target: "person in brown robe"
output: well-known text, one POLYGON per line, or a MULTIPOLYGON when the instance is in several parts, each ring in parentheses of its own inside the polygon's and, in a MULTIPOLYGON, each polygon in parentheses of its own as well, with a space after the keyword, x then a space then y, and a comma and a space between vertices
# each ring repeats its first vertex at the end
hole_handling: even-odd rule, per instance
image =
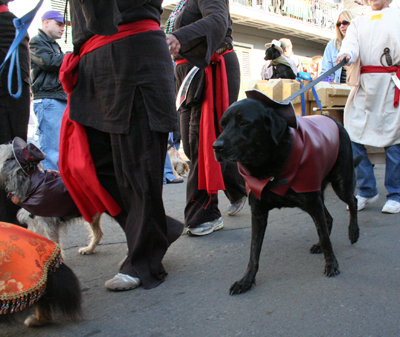
MULTIPOLYGON (((187 184, 187 192, 185 214, 185 223, 189 235, 206 235, 224 227, 220 211, 218 207, 218 194, 199 188, 199 140, 202 129, 200 125, 201 117, 204 113, 203 109, 205 82, 205 68, 210 66, 213 71, 213 83, 215 89, 221 86, 216 77, 216 65, 210 63, 211 58, 216 54, 223 56, 225 62, 229 96, 229 105, 237 100, 240 86, 240 71, 238 59, 233 49, 232 28, 227 0, 188 0, 181 1, 173 12, 167 25, 173 27, 172 34, 167 36, 167 42, 170 47, 171 54, 175 56, 177 64, 175 68, 176 84, 178 90, 186 76, 194 66, 201 68, 191 82, 186 100, 179 109, 180 115, 182 141, 185 154, 190 159, 191 167, 187 184), (189 63, 180 63, 180 59, 184 59, 189 63)), ((230 162, 222 162, 221 167, 223 180, 225 187, 224 191, 231 203, 228 211, 228 215, 235 215, 241 210, 246 201, 246 192, 244 180, 238 172, 236 163, 230 162)), ((215 138, 219 133, 219 123, 216 112, 214 110, 215 138)))
POLYGON ((150 21, 159 28, 133 34, 116 41, 111 42, 82 56, 79 65, 78 81, 70 96, 69 118, 85 127, 90 151, 99 182, 121 207, 122 211, 115 218, 124 230, 127 239, 128 249, 127 258, 123 261, 118 274, 104 285, 110 290, 130 290, 142 285, 146 289, 154 288, 164 281, 167 274, 162 264, 162 260, 170 244, 179 237, 183 229, 183 223, 166 216, 162 200, 163 172, 169 131, 177 130, 177 119, 174 104, 175 98, 173 68, 164 33, 159 29, 162 0, 136 1, 111 0, 105 1, 86 0, 88 1, 70 0, 74 53, 79 54, 81 48, 88 40, 96 35, 111 36, 116 33, 121 26, 128 25, 140 28, 150 21))

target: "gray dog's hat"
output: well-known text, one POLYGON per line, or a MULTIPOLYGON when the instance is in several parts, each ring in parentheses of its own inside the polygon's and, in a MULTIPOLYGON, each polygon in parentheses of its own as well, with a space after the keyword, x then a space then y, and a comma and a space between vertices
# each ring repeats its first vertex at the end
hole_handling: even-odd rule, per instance
POLYGON ((268 106, 274 109, 275 112, 287 122, 288 126, 294 128, 298 128, 297 120, 295 110, 292 103, 284 101, 282 102, 278 102, 272 99, 266 95, 262 92, 256 89, 255 89, 245 91, 247 97, 250 98, 262 101, 268 106))
POLYGON ((15 137, 12 143, 14 156, 19 165, 24 172, 25 173, 30 176, 36 169, 38 163, 46 158, 46 156, 41 150, 31 143, 27 144, 24 140, 19 137, 15 137))

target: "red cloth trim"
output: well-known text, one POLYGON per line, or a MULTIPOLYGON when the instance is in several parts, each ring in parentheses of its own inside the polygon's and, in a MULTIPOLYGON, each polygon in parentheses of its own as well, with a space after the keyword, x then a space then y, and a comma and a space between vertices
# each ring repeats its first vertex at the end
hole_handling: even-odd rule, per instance
MULTIPOLYGON (((211 64, 205 68, 205 85, 200 124, 198 158, 198 190, 206 190, 208 194, 216 194, 220 190, 225 190, 225 187, 220 163, 215 160, 213 148, 212 146, 216 140, 216 136, 214 120, 214 108, 217 114, 218 126, 223 114, 229 106, 229 96, 228 85, 224 55, 234 50, 229 50, 220 55, 214 53, 211 58, 210 63, 216 64, 216 77, 215 81, 217 85, 215 89, 215 98, 214 95, 212 68, 211 64)), ((188 63, 188 60, 176 60, 176 64, 188 63)), ((219 125, 219 132, 221 131, 219 125)))
MULTIPOLYGON (((361 69, 361 74, 366 73, 396 73, 397 78, 400 79, 400 67, 398 66, 392 66, 388 67, 380 66, 362 66, 361 69)), ((395 84, 394 106, 395 107, 397 108, 399 106, 400 90, 395 84)))
POLYGON ((28 161, 28 162, 32 162, 33 160, 33 158, 31 157, 25 147, 24 149, 23 147, 22 151, 25 157, 28 161))
POLYGON ((175 60, 176 65, 187 63, 190 63, 185 59, 177 59, 179 60, 175 60))
POLYGON ((0 13, 5 12, 9 12, 9 9, 7 5, 0 5, 0 13))
POLYGON ((79 55, 70 53, 65 56, 60 70, 60 79, 64 89, 68 94, 68 104, 63 116, 60 135, 59 154, 59 164, 60 174, 67 189, 85 220, 91 222, 96 213, 103 213, 106 209, 113 217, 121 211, 120 207, 104 188, 99 183, 91 156, 84 126, 76 122, 69 119, 69 107, 70 95, 76 85, 78 78, 78 67, 80 58, 94 50, 108 44, 132 35, 143 32, 158 30, 160 29, 158 22, 153 20, 144 20, 119 26, 119 30, 116 34, 109 36, 103 36, 95 35, 82 46, 79 55))
POLYGON ((238 169, 245 181, 248 195, 252 191, 259 200, 261 196, 263 190, 269 181, 287 179, 287 183, 269 189, 280 196, 285 196, 290 187, 296 192, 300 193, 318 191, 321 189, 322 182, 329 173, 336 161, 339 149, 339 129, 334 121, 322 115, 314 115, 316 116, 304 117, 296 116, 298 124, 298 129, 290 128, 293 139, 293 147, 290 155, 281 172, 278 177, 271 177, 261 180, 251 176, 244 166, 238 163, 238 169))

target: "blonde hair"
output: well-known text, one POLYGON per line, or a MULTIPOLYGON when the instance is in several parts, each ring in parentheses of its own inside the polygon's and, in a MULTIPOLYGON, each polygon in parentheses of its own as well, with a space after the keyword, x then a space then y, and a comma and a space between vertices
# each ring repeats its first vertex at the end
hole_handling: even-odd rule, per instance
MULTIPOLYGON (((365 5, 370 6, 369 1, 370 0, 364 0, 365 5)), ((388 0, 388 6, 391 2, 392 4, 392 0, 388 0)))
POLYGON ((340 32, 340 27, 336 27, 338 26, 336 25, 339 20, 340 16, 343 16, 345 20, 350 22, 351 20, 357 16, 358 15, 354 12, 350 10, 344 10, 339 14, 335 24, 336 36, 334 41, 334 45, 339 52, 341 44, 344 38, 344 37, 341 31, 340 32))
POLYGON ((318 55, 311 58, 311 70, 314 65, 316 68, 316 74, 314 76, 315 78, 318 77, 322 69, 321 68, 321 64, 323 57, 324 56, 318 55))

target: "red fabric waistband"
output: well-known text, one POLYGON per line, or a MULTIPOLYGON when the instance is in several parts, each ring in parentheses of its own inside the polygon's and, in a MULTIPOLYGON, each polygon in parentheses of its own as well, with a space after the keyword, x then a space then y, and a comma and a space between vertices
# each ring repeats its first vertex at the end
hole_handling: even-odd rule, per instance
POLYGON ((397 72, 400 68, 400 67, 394 66, 387 67, 383 66, 362 66, 361 69, 361 74, 366 73, 386 73, 397 72))
POLYGON ((9 12, 9 9, 7 5, 0 5, 0 13, 5 12, 9 12))
MULTIPOLYGON (((179 60, 175 60, 176 65, 188 63, 190 62, 185 59, 177 59, 179 60)), ((220 56, 233 52, 235 50, 231 49, 233 50, 228 50, 221 54, 220 56)), ((215 55, 220 55, 218 54, 212 54, 215 55)))
MULTIPOLYGON (((368 73, 396 73, 397 78, 400 79, 400 67, 398 66, 392 66, 388 67, 380 66, 362 66, 361 69, 361 74, 368 73)), ((398 85, 395 85, 394 106, 395 107, 397 108, 399 106, 400 90, 397 86, 398 85)))
MULTIPOLYGON (((59 152, 59 166, 60 174, 70 194, 86 221, 91 222, 96 213, 103 213, 106 209, 113 217, 121 211, 120 207, 98 181, 97 176, 90 152, 85 129, 82 125, 69 119, 69 96, 68 98, 68 104, 63 116, 60 135, 59 152)), ((143 20, 119 26, 117 33, 110 36, 103 36, 95 35, 82 46, 79 55, 71 53, 65 55, 60 71, 60 77, 64 90, 69 94, 73 91, 78 79, 78 67, 80 58, 96 49, 129 36, 143 32, 160 30, 159 22, 152 20, 143 20)))
POLYGON ((89 39, 81 48, 80 53, 80 57, 94 50, 110 43, 132 35, 140 33, 149 31, 160 30, 160 26, 158 22, 154 20, 143 20, 122 25, 118 26, 118 32, 112 35, 108 36, 104 36, 96 35, 89 39))

